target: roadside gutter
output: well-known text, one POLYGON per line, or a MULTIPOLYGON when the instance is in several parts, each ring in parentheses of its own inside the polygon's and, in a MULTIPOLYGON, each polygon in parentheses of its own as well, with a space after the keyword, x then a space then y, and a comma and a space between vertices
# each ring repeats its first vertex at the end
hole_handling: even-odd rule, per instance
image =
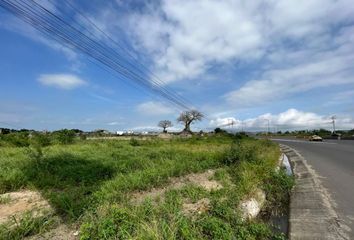
POLYGON ((319 239, 323 240, 330 239, 336 240, 345 239, 349 239, 347 232, 349 228, 340 221, 340 219, 334 209, 335 203, 322 185, 317 174, 308 165, 305 159, 295 150, 285 145, 279 144, 282 151, 289 159, 294 175, 296 184, 292 191, 290 201, 289 231, 288 235, 290 240, 308 240, 319 239))

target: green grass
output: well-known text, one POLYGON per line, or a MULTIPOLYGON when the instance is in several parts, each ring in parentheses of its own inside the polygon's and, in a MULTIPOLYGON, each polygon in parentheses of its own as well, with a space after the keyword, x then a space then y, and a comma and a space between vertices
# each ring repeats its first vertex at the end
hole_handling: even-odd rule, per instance
POLYGON ((30 212, 26 212, 21 218, 17 217, 17 218, 13 217, 10 221, 5 224, 0 225, 0 240, 5 240, 9 239, 14 240, 20 240, 32 235, 42 233, 50 229, 57 224, 59 220, 54 216, 50 215, 50 214, 38 217, 34 217, 30 212))
MULTIPOLYGON (((287 193, 293 184, 282 172, 276 173, 274 169, 279 157, 278 146, 266 140, 240 139, 222 135, 210 137, 195 137, 188 139, 161 140, 157 139, 124 141, 120 140, 88 140, 69 145, 53 145, 45 147, 0 147, 0 193, 25 189, 38 189, 53 207, 57 216, 67 223, 80 225, 81 239, 253 239, 265 239, 275 237, 266 223, 260 219, 249 222, 242 222, 236 209, 240 201, 257 188, 263 188, 267 194, 267 211, 274 206, 281 210, 287 199, 287 193), (209 192, 197 186, 188 185, 180 189, 168 190, 158 204, 149 198, 140 205, 131 204, 130 198, 132 192, 167 186, 169 177, 176 177, 196 172, 203 172, 208 169, 218 169, 214 177, 225 187, 219 190, 209 192), (211 202, 211 208, 206 212, 193 217, 182 215, 182 204, 187 199, 194 202, 207 197, 211 202)), ((0 236, 6 236, 6 230, 0 230, 0 236)), ((39 222, 34 228, 41 229, 39 222)), ((32 229, 31 234, 38 232, 32 229)))
POLYGON ((11 200, 10 196, 0 196, 0 204, 7 204, 11 202, 11 200))

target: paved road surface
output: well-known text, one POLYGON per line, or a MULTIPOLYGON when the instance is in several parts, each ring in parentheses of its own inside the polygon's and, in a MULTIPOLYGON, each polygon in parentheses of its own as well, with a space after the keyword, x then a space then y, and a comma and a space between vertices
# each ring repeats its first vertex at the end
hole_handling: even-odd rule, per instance
POLYGON ((350 140, 326 140, 323 142, 311 142, 303 140, 289 139, 279 139, 273 138, 273 140, 293 148, 297 150, 307 161, 307 163, 324 179, 321 179, 325 188, 327 188, 337 205, 336 210, 338 214, 352 229, 351 234, 350 232, 351 239, 354 239, 354 141, 350 140))

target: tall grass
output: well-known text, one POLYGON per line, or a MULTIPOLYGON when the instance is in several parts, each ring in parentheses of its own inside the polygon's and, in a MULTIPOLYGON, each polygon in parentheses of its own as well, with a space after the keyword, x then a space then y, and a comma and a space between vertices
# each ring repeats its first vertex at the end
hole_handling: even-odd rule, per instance
MULTIPOLYGON (((245 139, 236 139, 230 136, 221 135, 212 137, 196 137, 188 139, 161 140, 157 139, 124 141, 116 140, 102 140, 80 141, 71 145, 56 145, 32 148, 0 147, 0 193, 18 190, 26 188, 39 190, 51 204, 63 221, 81 225, 81 239, 207 239, 260 239, 273 237, 268 226, 261 221, 249 222, 242 222, 237 213, 237 204, 257 187, 263 188, 274 202, 283 197, 281 193, 284 189, 273 187, 283 182, 274 170, 279 154, 279 148, 274 144, 265 140, 245 139), (218 169, 216 176, 225 187, 216 191, 208 192, 195 186, 187 186, 181 189, 169 190, 160 204, 156 204, 147 199, 142 205, 135 205, 130 202, 131 192, 161 187, 167 184, 170 177, 176 177, 195 172, 201 172, 211 168, 218 169), (193 219, 182 214, 182 204, 185 199, 197 200, 205 197, 211 200, 211 209, 193 219)), ((290 185, 284 191, 289 191, 290 185)))

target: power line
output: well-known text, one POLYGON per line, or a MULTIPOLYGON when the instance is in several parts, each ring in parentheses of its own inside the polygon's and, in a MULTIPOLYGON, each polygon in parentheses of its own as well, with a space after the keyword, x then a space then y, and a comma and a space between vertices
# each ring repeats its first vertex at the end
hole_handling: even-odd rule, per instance
POLYGON ((0 0, 0 6, 9 11, 41 32, 45 34, 63 45, 68 46, 73 49, 77 50, 94 59, 101 64, 117 73, 136 86, 152 92, 166 99, 179 108, 184 110, 190 108, 186 103, 181 96, 168 89, 155 79, 149 81, 143 71, 137 67, 136 67, 114 49, 103 43, 98 42, 86 34, 71 25, 59 16, 34 1, 27 0, 23 1, 18 1, 0 0))
MULTIPOLYGON (((140 62, 138 60, 130 51, 125 48, 108 34, 105 32, 99 27, 88 17, 80 10, 73 5, 73 4, 66 0, 61 0, 64 2, 72 9, 81 16, 91 25, 98 31, 102 34, 116 46, 120 49, 125 53, 141 67, 150 74, 153 79, 159 84, 164 85, 164 82, 155 74, 147 67, 145 66, 140 62)), ((176 95, 179 99, 187 104, 191 105, 191 103, 186 99, 181 98, 179 95, 176 95)), ((52 0, 48 0, 51 2, 56 5, 54 1, 52 0)))

